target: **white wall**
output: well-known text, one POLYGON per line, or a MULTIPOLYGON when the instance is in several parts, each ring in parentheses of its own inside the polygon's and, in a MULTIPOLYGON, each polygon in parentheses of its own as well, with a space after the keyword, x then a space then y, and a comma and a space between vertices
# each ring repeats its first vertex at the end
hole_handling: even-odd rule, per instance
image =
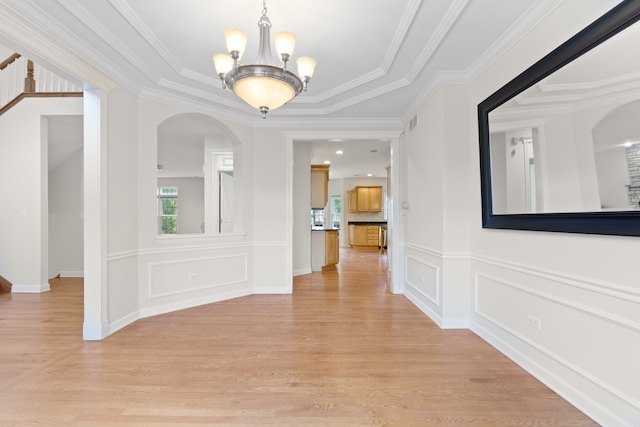
POLYGON ((286 293, 292 291, 292 255, 291 250, 292 216, 293 208, 291 202, 292 183, 288 182, 293 160, 288 152, 287 141, 282 130, 255 128, 253 132, 251 167, 255 175, 251 184, 254 207, 254 258, 253 271, 255 278, 252 290, 256 293, 286 293))
POLYGON ((292 232, 293 264, 293 275, 295 276, 312 273, 311 258, 311 228, 310 224, 311 188, 310 168, 311 158, 311 144, 308 142, 296 142, 293 143, 293 169, 292 173, 293 177, 292 183, 293 193, 293 228, 292 232))
POLYGON ((51 98, 45 99, 33 98, 23 100, 0 117, 0 182, 6 183, 3 189, 3 209, 0 209, 0 274, 13 283, 12 292, 41 292, 49 289, 48 278, 48 181, 47 154, 47 121, 41 116, 52 115, 82 115, 82 98, 51 98))
MULTIPOLYGON (((139 175, 138 166, 139 157, 137 135, 139 123, 138 98, 126 90, 116 89, 108 93, 107 122, 107 177, 107 273, 107 316, 109 333, 113 333, 139 318, 138 281, 138 184, 139 175)), ((85 274, 85 292, 97 291, 94 283, 88 283, 85 274)))
MULTIPOLYGON (((471 229, 471 266, 469 286, 472 300, 470 316, 471 329, 487 340, 603 426, 635 426, 640 424, 640 372, 637 368, 637 360, 640 353, 640 283, 635 265, 640 248, 640 240, 632 237, 600 236, 558 233, 481 229, 477 120, 471 113, 468 125, 471 137, 467 148, 473 154, 468 177, 472 203, 469 210, 471 229), (528 325, 528 315, 541 320, 541 330, 528 325)), ((470 86, 468 109, 474 112, 478 103, 611 7, 617 2, 591 0, 564 2, 538 28, 529 34, 470 86)))
POLYGON ((48 189, 48 216, 49 224, 48 269, 48 277, 52 278, 58 275, 65 277, 82 277, 83 273, 83 179, 83 151, 81 147, 62 163, 49 172, 48 189))
POLYGON ((467 89, 463 87, 447 87, 438 91, 418 113, 418 126, 411 130, 405 129, 405 146, 408 169, 405 196, 409 208, 405 210, 405 285, 405 295, 443 328, 459 328, 468 326, 469 297, 470 293, 468 284, 469 264, 468 256, 469 246, 468 236, 469 230, 470 192, 468 187, 470 155, 468 148, 459 141, 469 141, 471 129, 460 124, 470 120, 467 89))

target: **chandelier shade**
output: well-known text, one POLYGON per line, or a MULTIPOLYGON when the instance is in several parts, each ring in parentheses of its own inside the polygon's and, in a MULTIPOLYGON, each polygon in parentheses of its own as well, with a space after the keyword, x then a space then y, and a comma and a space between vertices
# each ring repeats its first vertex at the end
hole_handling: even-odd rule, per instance
POLYGON ((263 0, 263 12, 258 24, 260 31, 260 38, 258 55, 255 64, 243 65, 239 62, 244 52, 248 38, 244 32, 234 28, 226 30, 224 34, 227 47, 229 54, 217 54, 213 56, 216 72, 221 80, 223 89, 228 87, 240 98, 253 107, 259 110, 264 119, 268 111, 278 108, 290 101, 303 91, 307 91, 307 85, 313 74, 317 61, 307 57, 301 57, 297 60, 299 76, 288 70, 287 65, 295 49, 296 38, 293 34, 286 32, 278 32, 274 37, 276 49, 278 56, 282 63, 282 67, 275 66, 271 52, 270 41, 270 34, 271 23, 267 16, 266 0, 263 0))

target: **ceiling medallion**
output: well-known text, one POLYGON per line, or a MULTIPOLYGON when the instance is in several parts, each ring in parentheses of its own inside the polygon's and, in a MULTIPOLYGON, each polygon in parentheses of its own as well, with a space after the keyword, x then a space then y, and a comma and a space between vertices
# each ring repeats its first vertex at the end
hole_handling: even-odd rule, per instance
POLYGON ((293 34, 286 32, 279 32, 275 34, 274 39, 279 58, 283 64, 281 68, 274 64, 270 46, 270 33, 271 23, 267 15, 266 0, 263 0, 263 8, 262 15, 258 23, 260 34, 258 55, 255 64, 243 65, 239 63, 246 46, 248 38, 243 31, 236 29, 227 29, 224 34, 227 47, 229 54, 217 54, 213 56, 216 71, 222 81, 223 89, 229 87, 236 95, 247 103, 261 112, 264 120, 268 111, 276 109, 290 101, 302 91, 307 91, 307 85, 313 74, 316 63, 314 59, 307 57, 301 57, 297 59, 298 71, 299 76, 287 70, 287 64, 292 56, 296 40, 293 34))

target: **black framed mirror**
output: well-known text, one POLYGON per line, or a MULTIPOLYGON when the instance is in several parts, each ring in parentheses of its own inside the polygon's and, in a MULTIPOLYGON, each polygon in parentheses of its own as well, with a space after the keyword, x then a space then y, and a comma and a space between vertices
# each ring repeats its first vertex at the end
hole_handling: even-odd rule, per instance
POLYGON ((634 54, 640 42, 640 0, 625 0, 505 85, 478 105, 483 228, 564 232, 629 236, 640 236, 640 56, 634 54))

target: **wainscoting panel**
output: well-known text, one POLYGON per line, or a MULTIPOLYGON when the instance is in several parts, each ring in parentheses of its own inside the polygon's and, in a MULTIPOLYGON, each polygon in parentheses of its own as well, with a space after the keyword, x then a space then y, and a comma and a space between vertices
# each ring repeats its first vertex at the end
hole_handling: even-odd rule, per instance
POLYGON ((432 250, 414 245, 407 245, 405 249, 404 266, 404 295, 423 312, 440 327, 444 327, 442 300, 442 279, 441 266, 443 261, 441 255, 432 250))
POLYGON ((636 292, 611 284, 594 283, 582 278, 560 276, 548 271, 542 271, 495 261, 475 259, 474 266, 472 329, 590 416, 604 425, 640 425, 640 371, 637 366, 640 355, 640 314, 636 292))
POLYGON ((440 306, 440 272, 438 267, 425 261, 423 261, 413 256, 407 256, 405 260, 405 269, 406 285, 412 288, 423 297, 430 301, 436 307, 440 306))
POLYGON ((139 319, 138 264, 137 251, 129 251, 127 252, 109 254, 107 257, 107 278, 108 284, 107 301, 107 310, 109 334, 112 334, 126 326, 134 322, 139 319))
POLYGON ((246 282, 248 278, 248 266, 246 254, 237 254, 239 255, 220 256, 151 263, 149 265, 149 272, 148 295, 150 299, 203 290, 246 282))

